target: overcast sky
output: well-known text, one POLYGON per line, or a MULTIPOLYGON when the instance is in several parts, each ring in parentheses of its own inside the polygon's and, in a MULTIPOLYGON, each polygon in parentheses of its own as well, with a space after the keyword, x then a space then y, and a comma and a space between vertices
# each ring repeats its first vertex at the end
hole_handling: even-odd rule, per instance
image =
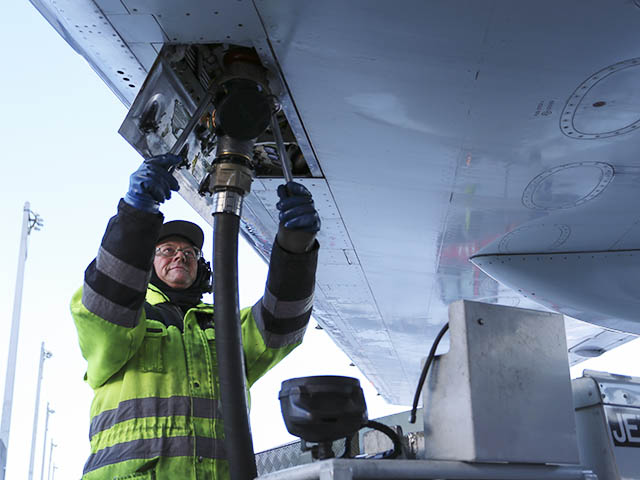
MULTIPOLYGON (((26 200, 45 220, 44 230, 31 234, 25 280, 7 476, 9 480, 27 478, 40 344, 43 340, 53 355, 45 364, 34 475, 39 478, 41 464, 45 405, 48 400, 56 413, 51 416, 49 432, 58 446, 54 451, 54 462, 58 467, 56 479, 79 478, 89 450, 88 431, 91 390, 82 380, 86 365, 80 353, 68 306, 71 295, 82 283, 84 269, 96 254, 108 218, 114 214, 118 200, 126 192, 129 174, 138 167, 142 158, 116 133, 127 111, 85 62, 67 45, 26 0, 8 0, 4 5, 0 28, 0 39, 3 46, 3 64, 0 85, 2 104, 0 119, 0 137, 2 146, 0 267, 0 392, 4 383, 23 205, 26 200)), ((281 381, 286 378, 319 374, 361 375, 313 322, 304 344, 257 384, 252 391, 252 424, 256 452, 290 440, 281 420, 277 396, 281 381)), ((266 277, 266 266, 246 245, 242 245, 240 262, 241 306, 251 306, 262 294, 266 277)), ((573 376, 586 367, 639 376, 637 347, 635 343, 573 369, 573 376)), ((387 405, 368 383, 362 379, 371 418, 406 409, 387 405)), ((177 195, 161 209, 168 219, 185 218, 206 225, 177 195)), ((207 230, 206 246, 211 237, 207 230)))

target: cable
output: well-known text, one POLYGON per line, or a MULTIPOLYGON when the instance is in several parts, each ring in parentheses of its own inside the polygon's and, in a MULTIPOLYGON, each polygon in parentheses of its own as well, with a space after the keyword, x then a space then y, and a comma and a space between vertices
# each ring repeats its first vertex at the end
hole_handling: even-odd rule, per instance
POLYGON ((402 445, 400 439, 397 434, 393 429, 388 426, 378 422, 370 420, 364 426, 378 431, 383 433, 392 440, 393 444, 393 449, 390 454, 385 453, 382 457, 382 459, 392 459, 397 457, 401 454, 402 450, 402 445))
POLYGON ((421 392, 429 369, 435 357, 435 353, 439 343, 450 326, 447 322, 442 328, 436 337, 433 343, 421 373, 417 388, 415 393, 409 422, 413 425, 416 421, 416 413, 421 392))

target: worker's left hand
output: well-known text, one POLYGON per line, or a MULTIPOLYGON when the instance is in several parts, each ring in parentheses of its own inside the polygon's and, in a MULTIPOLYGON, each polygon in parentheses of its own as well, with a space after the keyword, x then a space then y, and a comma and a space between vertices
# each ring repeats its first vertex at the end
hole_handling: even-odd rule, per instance
POLYGON ((279 216, 280 222, 277 238, 278 244, 287 251, 294 253, 301 253, 310 251, 315 242, 316 233, 320 230, 321 224, 320 218, 315 208, 311 193, 301 184, 294 182, 289 182, 285 185, 279 185, 277 192, 280 199, 276 206, 280 212, 279 216))

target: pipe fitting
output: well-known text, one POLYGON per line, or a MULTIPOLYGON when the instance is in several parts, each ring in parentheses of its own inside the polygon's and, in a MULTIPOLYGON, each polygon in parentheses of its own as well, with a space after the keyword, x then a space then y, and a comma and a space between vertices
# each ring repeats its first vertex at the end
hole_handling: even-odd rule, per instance
POLYGON ((233 190, 238 192, 242 195, 247 195, 250 191, 252 180, 252 170, 248 167, 239 163, 223 162, 213 164, 209 187, 210 191, 215 192, 226 190, 233 190))
POLYGON ((213 205, 212 214, 227 213, 240 217, 241 215, 243 199, 243 195, 235 191, 227 190, 223 191, 215 192, 213 196, 213 205))
POLYGON ((254 50, 245 48, 236 48, 228 51, 224 56, 225 73, 218 81, 218 86, 214 102, 216 106, 216 126, 220 134, 226 135, 241 140, 251 140, 257 138, 268 127, 273 107, 265 69, 261 64, 260 60, 254 50))
POLYGON ((257 84, 260 91, 268 91, 268 86, 267 71, 263 65, 255 50, 250 48, 242 47, 229 49, 225 54, 223 60, 225 71, 223 76, 220 81, 221 84, 237 79, 248 79, 253 81, 257 84))
POLYGON ((223 135, 218 137, 216 156, 218 158, 226 156, 237 156, 242 157, 250 163, 253 159, 253 147, 254 143, 253 140, 241 140, 227 135, 223 135))
POLYGON ((269 125, 273 107, 270 95, 256 82, 250 79, 234 79, 222 85, 214 101, 216 108, 215 120, 219 133, 242 140, 251 140, 260 136, 269 125))

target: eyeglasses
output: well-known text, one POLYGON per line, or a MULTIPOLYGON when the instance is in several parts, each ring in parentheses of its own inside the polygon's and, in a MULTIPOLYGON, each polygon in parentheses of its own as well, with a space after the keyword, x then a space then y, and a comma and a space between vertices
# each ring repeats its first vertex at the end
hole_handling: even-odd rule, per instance
POLYGON ((191 260, 196 260, 200 259, 202 255, 200 250, 195 247, 178 248, 168 245, 157 247, 154 254, 165 257, 174 257, 178 252, 182 252, 186 259, 191 260))

